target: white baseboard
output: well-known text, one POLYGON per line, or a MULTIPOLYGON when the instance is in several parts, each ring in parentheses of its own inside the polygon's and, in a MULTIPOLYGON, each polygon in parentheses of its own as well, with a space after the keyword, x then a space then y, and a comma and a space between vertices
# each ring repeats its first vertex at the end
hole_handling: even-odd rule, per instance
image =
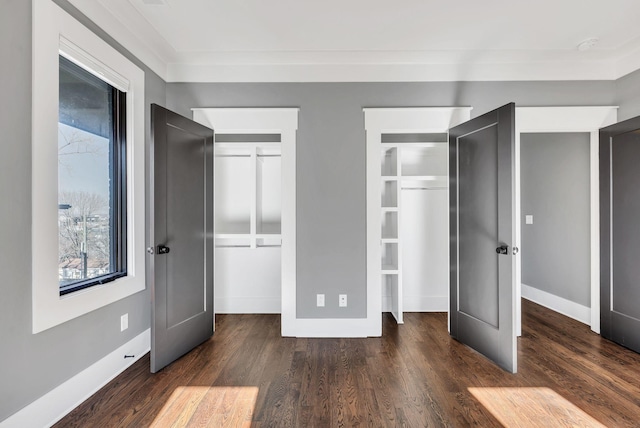
POLYGON ((522 297, 535 303, 539 304, 562 314, 590 326, 591 320, 591 310, 590 308, 563 298, 522 283, 522 297))
POLYGON ((0 423, 1 428, 32 428, 50 427, 62 418, 139 359, 150 350, 150 329, 148 329, 103 358, 8 418, 0 423), (134 357, 125 359, 123 355, 134 355, 134 357))
POLYGON ((404 297, 403 312, 447 312, 448 308, 449 296, 405 296, 404 297))
POLYGON ((310 338, 353 338, 380 337, 382 332, 381 327, 381 320, 378 316, 371 319, 366 318, 350 319, 306 319, 298 318, 287 322, 283 322, 282 336, 287 337, 310 338))
POLYGON ((233 297, 223 296, 214 298, 214 312, 218 314, 281 314, 281 297, 233 297))
MULTIPOLYGON (((405 294, 403 301, 403 312, 447 312, 449 309, 449 296, 406 296, 405 294)), ((382 295, 382 312, 391 312, 392 308, 391 303, 391 296, 386 296, 382 295)))

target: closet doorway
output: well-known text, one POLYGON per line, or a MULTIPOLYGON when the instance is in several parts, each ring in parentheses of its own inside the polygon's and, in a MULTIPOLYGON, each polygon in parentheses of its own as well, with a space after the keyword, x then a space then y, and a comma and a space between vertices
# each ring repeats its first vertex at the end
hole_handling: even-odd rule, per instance
POLYGON ((404 322, 403 312, 448 312, 449 304, 449 204, 448 171, 449 166, 448 131, 452 127, 470 119, 471 107, 418 107, 414 108, 364 108, 367 139, 367 263, 368 298, 379 301, 379 312, 391 312, 400 325, 404 322))
POLYGON ((296 180, 295 150, 298 108, 194 108, 193 113, 194 120, 214 129, 215 166, 214 171, 214 235, 215 239, 214 266, 215 284, 214 313, 282 313, 282 330, 286 330, 290 308, 289 302, 295 299, 296 275, 296 219, 295 204, 296 180))

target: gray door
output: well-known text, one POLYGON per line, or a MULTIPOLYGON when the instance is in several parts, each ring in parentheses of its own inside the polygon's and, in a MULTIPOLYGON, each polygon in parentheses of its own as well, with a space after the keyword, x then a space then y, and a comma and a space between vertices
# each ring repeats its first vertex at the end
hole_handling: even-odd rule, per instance
POLYGON ((450 332, 453 337, 488 357, 506 370, 515 373, 517 368, 515 317, 515 282, 513 276, 515 261, 513 243, 514 185, 515 107, 512 103, 473 119, 450 130, 450 257, 451 269, 450 292, 450 332))
POLYGON ((195 122, 156 105, 152 105, 152 135, 150 171, 150 235, 151 245, 148 249, 149 277, 152 290, 151 355, 151 372, 156 372, 211 337, 214 325, 213 302, 213 131, 195 122))
POLYGON ((601 129, 600 134, 600 163, 601 275, 601 335, 640 353, 640 225, 640 118, 635 118, 601 129))

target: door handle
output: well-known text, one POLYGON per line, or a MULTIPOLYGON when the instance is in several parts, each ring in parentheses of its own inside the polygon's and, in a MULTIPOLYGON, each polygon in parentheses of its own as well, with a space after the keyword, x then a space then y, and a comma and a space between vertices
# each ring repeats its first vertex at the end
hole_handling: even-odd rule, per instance
POLYGON ((158 245, 157 249, 157 253, 160 254, 166 254, 170 252, 170 248, 164 245, 158 245))
POLYGON ((507 255, 508 253, 508 247, 507 245, 503 245, 501 246, 496 248, 496 253, 499 254, 507 255))

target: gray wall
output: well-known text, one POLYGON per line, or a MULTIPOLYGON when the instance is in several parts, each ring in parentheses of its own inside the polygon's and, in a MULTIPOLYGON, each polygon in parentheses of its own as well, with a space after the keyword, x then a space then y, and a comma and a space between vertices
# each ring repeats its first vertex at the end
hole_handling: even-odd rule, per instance
POLYGON ((413 106, 472 106, 474 116, 513 101, 522 106, 565 105, 610 105, 614 103, 614 82, 469 82, 447 83, 293 83, 235 84, 167 83, 167 107, 189 117, 193 107, 300 107, 297 155, 297 221, 298 233, 297 308, 299 317, 320 318, 358 318, 366 316, 365 139, 362 107, 413 106), (326 293, 326 308, 317 308, 314 302, 316 293, 326 293), (348 293, 349 308, 338 308, 337 299, 339 293, 348 293))
MULTIPOLYGON (((150 294, 147 290, 38 334, 32 334, 31 287, 31 44, 32 37, 31 1, 19 0, 2 0, 0 19, 0 82, 1 104, 0 125, 3 153, 0 159, 0 234, 2 241, 0 265, 0 421, 6 418, 86 368, 145 330, 150 326, 150 294), (129 329, 121 333, 119 327, 120 315, 129 312, 129 329)), ((166 92, 164 82, 128 54, 145 71, 146 103, 154 102, 164 105, 166 92)), ((113 45, 116 44, 92 25, 87 25, 113 45)), ((149 130, 149 110, 147 106, 145 127, 149 130)), ((72 10, 68 4, 58 1, 66 8, 72 10)), ((87 20, 74 13, 86 25, 87 20)))
POLYGON ((522 275, 522 283, 585 306, 590 307, 590 145, 588 133, 556 134, 523 134, 521 138, 522 275), (531 225, 525 224, 525 215, 533 215, 535 222, 531 225))
POLYGON ((616 90, 615 105, 619 105, 618 118, 619 121, 625 120, 640 115, 640 69, 619 79, 615 83, 615 92, 616 90))

